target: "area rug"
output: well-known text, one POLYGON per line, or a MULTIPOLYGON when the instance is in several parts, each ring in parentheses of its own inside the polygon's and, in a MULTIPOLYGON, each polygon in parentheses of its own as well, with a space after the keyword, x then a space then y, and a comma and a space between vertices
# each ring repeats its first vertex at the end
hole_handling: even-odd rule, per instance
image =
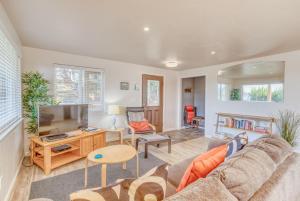
MULTIPOLYGON (((84 169, 74 171, 35 182, 31 183, 31 187, 29 201, 42 201, 46 200, 53 201, 69 201, 69 195, 73 192, 84 189, 84 169)), ((127 162, 127 169, 123 170, 121 164, 107 165, 107 184, 114 183, 117 179, 126 178, 132 178, 136 176, 136 158, 135 158, 127 162)), ((148 158, 144 160, 144 153, 139 153, 140 173, 141 176, 154 167, 166 163, 149 153, 148 158)), ((96 165, 88 168, 88 188, 92 188, 101 186, 101 165, 96 165)))

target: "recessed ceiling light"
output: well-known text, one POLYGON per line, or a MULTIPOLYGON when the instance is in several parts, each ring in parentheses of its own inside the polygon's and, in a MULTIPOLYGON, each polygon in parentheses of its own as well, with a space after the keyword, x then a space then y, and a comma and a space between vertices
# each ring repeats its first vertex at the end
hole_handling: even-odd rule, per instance
POLYGON ((215 51, 211 51, 211 55, 215 55, 217 53, 215 51))
POLYGON ((166 67, 173 68, 174 68, 178 66, 178 62, 176 61, 169 61, 165 62, 166 67))
POLYGON ((146 32, 147 32, 151 29, 148 27, 144 27, 143 31, 144 30, 146 32))

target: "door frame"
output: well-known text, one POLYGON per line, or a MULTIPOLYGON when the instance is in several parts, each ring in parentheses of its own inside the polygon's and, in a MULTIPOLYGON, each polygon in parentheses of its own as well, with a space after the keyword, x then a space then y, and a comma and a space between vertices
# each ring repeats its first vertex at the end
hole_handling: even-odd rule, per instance
POLYGON ((144 78, 148 78, 155 77, 157 80, 158 76, 161 80, 160 100, 161 114, 162 133, 164 130, 164 100, 165 92, 164 94, 165 89, 164 80, 165 82, 165 77, 164 75, 150 74, 143 73, 142 76, 142 91, 141 95, 142 99, 142 106, 145 107, 144 102, 145 99, 144 94, 143 83, 144 85, 144 78))
POLYGON ((202 72, 200 73, 196 73, 193 75, 189 75, 179 76, 177 80, 178 80, 178 101, 177 109, 178 107, 177 113, 177 125, 178 129, 183 129, 186 127, 182 126, 183 111, 185 110, 182 107, 182 97, 183 99, 182 92, 182 80, 185 78, 190 78, 205 77, 205 119, 206 117, 205 126, 204 132, 206 136, 206 134, 208 126, 207 116, 208 118, 207 107, 208 96, 207 94, 208 88, 207 79, 208 75, 206 73, 202 73, 202 72))

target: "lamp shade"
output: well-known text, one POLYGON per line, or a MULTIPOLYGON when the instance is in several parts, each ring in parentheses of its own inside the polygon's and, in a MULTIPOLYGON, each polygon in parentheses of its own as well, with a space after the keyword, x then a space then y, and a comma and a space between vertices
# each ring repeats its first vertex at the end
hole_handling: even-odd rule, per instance
POLYGON ((108 108, 108 114, 111 115, 117 115, 121 114, 121 110, 119 105, 109 105, 108 108))

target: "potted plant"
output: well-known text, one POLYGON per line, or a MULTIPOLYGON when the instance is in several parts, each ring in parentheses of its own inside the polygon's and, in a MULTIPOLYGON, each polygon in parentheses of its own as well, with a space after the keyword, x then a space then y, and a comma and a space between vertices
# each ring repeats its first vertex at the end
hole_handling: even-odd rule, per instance
POLYGON ((291 146, 295 146, 296 145, 296 141, 298 137, 299 134, 298 131, 300 127, 300 116, 294 112, 289 110, 285 110, 283 111, 279 111, 279 117, 276 122, 277 127, 282 138, 286 140, 291 146))
POLYGON ((48 87, 49 82, 45 79, 43 77, 39 72, 27 72, 22 74, 22 84, 23 88, 22 92, 23 110, 23 115, 25 119, 25 125, 26 123, 25 129, 27 134, 29 134, 29 137, 37 135, 38 127, 38 109, 39 105, 49 105, 58 104, 52 97, 48 95, 49 88, 48 87))
POLYGON ((230 100, 234 101, 238 101, 241 100, 241 96, 240 89, 232 89, 231 92, 230 96, 230 100))

